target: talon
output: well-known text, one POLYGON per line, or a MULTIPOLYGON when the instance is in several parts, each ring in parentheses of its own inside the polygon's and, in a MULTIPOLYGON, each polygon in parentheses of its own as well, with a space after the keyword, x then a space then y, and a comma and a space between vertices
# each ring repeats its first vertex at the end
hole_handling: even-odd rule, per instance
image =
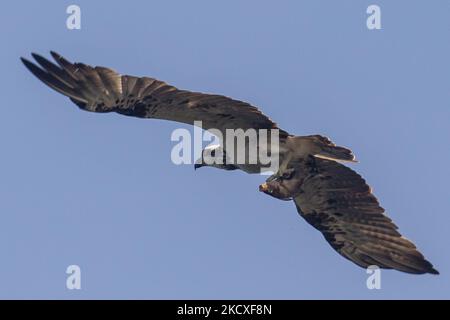
POLYGON ((269 191, 269 187, 267 183, 263 183, 265 184, 261 184, 259 187, 259 191, 262 192, 267 192, 269 191))

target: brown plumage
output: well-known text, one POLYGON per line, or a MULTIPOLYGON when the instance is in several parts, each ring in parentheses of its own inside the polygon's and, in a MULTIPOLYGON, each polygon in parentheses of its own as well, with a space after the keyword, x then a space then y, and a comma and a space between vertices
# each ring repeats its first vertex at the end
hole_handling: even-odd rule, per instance
POLYGON ((41 67, 23 58, 23 63, 35 76, 52 88, 68 97, 83 110, 95 112, 115 112, 126 115, 143 118, 151 118, 169 120, 190 124, 197 120, 202 120, 202 127, 206 129, 215 128, 220 130, 240 128, 244 130, 251 128, 264 129, 277 129, 277 125, 255 107, 247 103, 219 95, 192 92, 178 89, 161 81, 152 78, 121 75, 111 69, 102 67, 93 67, 80 63, 72 64, 55 52, 50 53, 58 64, 54 64, 38 54, 32 54, 41 67))
MULTIPOLYGON (((393 222, 386 215, 363 178, 355 172, 337 161, 354 161, 354 156, 350 149, 337 146, 327 138, 317 135, 303 137, 293 136, 280 129, 280 169, 260 187, 260 191, 282 200, 293 200, 300 215, 309 223, 323 234, 325 238, 338 253, 361 267, 376 265, 382 268, 392 269, 415 274, 429 273, 438 274, 437 270, 425 259, 412 242, 401 236, 393 222)), ((102 67, 93 67, 80 63, 71 63, 56 53, 50 52, 57 65, 36 54, 32 54, 39 66, 22 57, 22 62, 39 79, 53 89, 68 97, 83 110, 102 113, 113 112, 129 116, 169 120, 190 124, 200 120, 204 129, 217 129, 224 133, 226 129, 279 129, 276 124, 255 107, 247 103, 219 95, 206 94, 180 90, 161 81, 152 78, 121 75, 111 69, 102 67)), ((215 166, 224 169, 240 169, 250 173, 259 172, 262 166, 258 165, 215 166)))
POLYGON ((435 274, 439 274, 416 248, 414 244, 405 238, 397 231, 397 227, 385 213, 363 178, 354 171, 338 162, 310 157, 308 161, 300 163, 298 168, 301 176, 297 178, 303 181, 299 190, 301 190, 293 199, 300 215, 308 222, 323 234, 325 238, 336 251, 346 258, 365 268, 371 265, 376 265, 382 268, 395 269, 409 273, 421 274, 426 272, 435 274))

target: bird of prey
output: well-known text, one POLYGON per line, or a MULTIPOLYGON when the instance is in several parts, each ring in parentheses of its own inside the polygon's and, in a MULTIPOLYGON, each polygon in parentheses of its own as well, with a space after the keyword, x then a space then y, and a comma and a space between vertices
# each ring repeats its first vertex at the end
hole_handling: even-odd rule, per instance
MULTIPOLYGON (((223 132, 227 129, 256 129, 279 130, 279 169, 259 187, 260 191, 282 200, 293 200, 299 215, 320 232, 333 249, 347 259, 364 268, 374 265, 386 269, 394 269, 411 274, 438 273, 431 263, 425 259, 413 243, 400 234, 397 227, 387 215, 368 185, 360 175, 341 162, 356 160, 350 149, 337 146, 327 138, 319 135, 295 136, 281 129, 257 108, 247 103, 224 96, 193 92, 178 89, 154 78, 122 75, 108 68, 70 62, 55 52, 50 52, 56 64, 37 54, 32 54, 37 64, 21 58, 28 70, 48 86, 66 96, 82 110, 101 113, 114 112, 132 117, 161 119, 193 124, 197 120, 202 121, 203 130, 215 128, 223 132)), ((226 147, 222 144, 216 148, 224 153, 224 163, 209 165, 228 170, 239 169, 249 173, 259 172, 262 164, 227 164, 226 147)), ((200 158, 195 167, 210 166, 200 158)))

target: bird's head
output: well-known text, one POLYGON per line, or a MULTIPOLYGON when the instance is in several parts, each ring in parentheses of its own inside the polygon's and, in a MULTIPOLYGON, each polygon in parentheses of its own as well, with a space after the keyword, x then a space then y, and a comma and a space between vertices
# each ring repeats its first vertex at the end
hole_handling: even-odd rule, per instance
POLYGON ((210 145, 202 150, 202 154, 200 158, 195 162, 194 167, 195 170, 199 168, 207 166, 221 169, 230 170, 234 170, 238 168, 232 164, 228 164, 225 151, 222 146, 218 145, 210 145))
POLYGON ((259 191, 274 197, 278 199, 285 200, 290 200, 296 196, 299 192, 302 179, 294 168, 287 169, 281 170, 267 179, 265 183, 261 184, 259 187, 259 191))

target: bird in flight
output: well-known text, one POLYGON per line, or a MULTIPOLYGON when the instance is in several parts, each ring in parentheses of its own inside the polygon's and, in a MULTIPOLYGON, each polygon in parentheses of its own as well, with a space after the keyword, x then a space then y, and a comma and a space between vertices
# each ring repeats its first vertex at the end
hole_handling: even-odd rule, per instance
MULTIPOLYGON (((37 54, 31 54, 37 63, 21 58, 28 70, 48 86, 66 96, 82 110, 101 113, 114 112, 128 116, 169 120, 189 124, 200 121, 204 130, 216 129, 223 133, 228 129, 278 130, 279 162, 278 170, 258 187, 260 191, 282 200, 292 200, 300 216, 320 232, 335 251, 360 267, 366 268, 373 265, 386 269, 393 269, 412 274, 439 274, 430 262, 426 260, 413 243, 400 234, 397 227, 387 215, 368 185, 360 175, 341 162, 355 162, 355 158, 350 149, 334 145, 328 138, 319 135, 295 136, 281 129, 257 108, 247 103, 224 96, 186 91, 178 89, 154 78, 122 75, 108 68, 70 62, 55 52, 50 52, 56 64, 37 54)), ((242 170, 248 173, 257 173, 263 168, 261 163, 236 163, 227 158, 226 144, 222 143, 214 149, 223 155, 222 163, 208 164, 203 158, 206 153, 212 151, 205 148, 200 159, 195 164, 195 168, 210 166, 227 170, 242 170)))

